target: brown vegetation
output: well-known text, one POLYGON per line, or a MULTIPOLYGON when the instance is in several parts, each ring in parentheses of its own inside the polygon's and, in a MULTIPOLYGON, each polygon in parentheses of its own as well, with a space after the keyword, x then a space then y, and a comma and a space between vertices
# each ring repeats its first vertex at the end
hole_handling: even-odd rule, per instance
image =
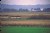
MULTIPOLYGON (((31 17, 29 18, 33 17, 31 18, 36 17, 34 18, 38 17, 38 19, 40 15, 40 19, 42 17, 46 18, 50 18, 50 14, 48 14, 44 12, 14 12, 10 13, 0 13, 0 18, 3 17, 2 14, 3 16, 4 14, 4 18, 6 14, 6 17, 20 17, 24 18, 28 17, 26 18, 31 17)), ((0 21, 1 25, 50 25, 50 20, 45 20, 41 19, 43 20, 20 20, 12 21, 14 20, 10 21, 0 21)))
POLYGON ((1 21, 1 25, 50 25, 50 20, 25 20, 23 21, 1 21))

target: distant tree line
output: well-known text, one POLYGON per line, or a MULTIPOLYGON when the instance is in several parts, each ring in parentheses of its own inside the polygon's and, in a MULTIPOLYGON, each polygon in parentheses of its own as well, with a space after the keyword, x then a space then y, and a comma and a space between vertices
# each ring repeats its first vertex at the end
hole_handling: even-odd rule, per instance
POLYGON ((23 11, 21 12, 26 11, 26 12, 30 10, 27 9, 24 9, 20 8, 19 11, 23 11))
POLYGON ((44 10, 42 11, 49 12, 50 12, 50 8, 44 8, 44 10))
POLYGON ((26 9, 21 9, 23 8, 17 9, 10 9, 4 8, 6 9, 0 9, 0 12, 28 12, 30 10, 26 9))
POLYGON ((50 12, 50 8, 44 8, 42 11, 41 8, 31 8, 30 10, 26 9, 18 8, 20 9, 10 9, 6 8, 2 9, 0 7, 0 12, 23 12, 34 11, 39 11, 40 12, 41 11, 46 12, 50 12))

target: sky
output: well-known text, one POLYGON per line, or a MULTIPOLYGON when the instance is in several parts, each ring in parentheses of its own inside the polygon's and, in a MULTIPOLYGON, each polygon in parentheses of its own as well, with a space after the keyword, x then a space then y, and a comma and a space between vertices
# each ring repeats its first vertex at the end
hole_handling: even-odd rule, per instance
POLYGON ((14 5, 32 5, 43 4, 50 4, 50 0, 2 0, 1 3, 1 4, 5 4, 14 5))

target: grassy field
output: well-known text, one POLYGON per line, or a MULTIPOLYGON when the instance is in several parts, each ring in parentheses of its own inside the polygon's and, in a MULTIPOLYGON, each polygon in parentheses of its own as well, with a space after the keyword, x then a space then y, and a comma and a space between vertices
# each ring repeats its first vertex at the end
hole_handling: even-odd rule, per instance
MULTIPOLYGON (((0 33, 50 33, 50 26, 49 25, 50 25, 50 20, 44 20, 44 19, 15 19, 15 20, 14 19, 12 20, 12 19, 8 20, 6 19, 6 21, 2 21, 0 20, 1 23, 1 25, 8 25, 8 26, 5 26, 5 27, 4 26, 0 28, 2 30, 0 30, 0 33), (23 26, 21 27, 21 25, 40 25, 40 26, 37 26, 35 27, 35 26, 33 26, 31 27, 31 26, 26 26, 25 27, 23 26), (49 27, 41 27, 46 25, 46 26, 49 26, 49 27), (15 25, 15 26, 9 26, 9 25, 15 25), (16 26, 16 25, 20 25, 20 26, 16 26), (43 25, 41 26, 41 25, 43 25)), ((28 12, 26 13, 26 12, 17 12, 15 13, 14 11, 13 13, 10 12, 10 13, 0 13, 0 15, 8 15, 8 17, 11 17, 11 16, 22 16, 23 17, 39 16, 39 15, 41 16, 42 15, 43 16, 43 15, 47 15, 45 17, 49 17, 50 18, 50 12, 49 13, 43 12, 40 13, 39 11, 37 14, 36 12, 28 12), (49 15, 49 16, 48 15, 49 15)), ((2 16, 0 16, 0 19, 2 16)), ((4 19, 5 20, 5 19, 4 19)))
POLYGON ((48 27, 24 27, 18 26, 20 27, 14 26, 4 26, 6 27, 2 27, 1 30, 2 30, 1 33, 50 33, 50 28, 48 27))
POLYGON ((4 25, 50 25, 50 20, 19 20, 15 21, 1 21, 1 24, 4 25))
POLYGON ((41 15, 50 15, 50 12, 4 12, 0 13, 0 15, 4 15, 15 16, 26 16, 24 17, 29 16, 41 15))

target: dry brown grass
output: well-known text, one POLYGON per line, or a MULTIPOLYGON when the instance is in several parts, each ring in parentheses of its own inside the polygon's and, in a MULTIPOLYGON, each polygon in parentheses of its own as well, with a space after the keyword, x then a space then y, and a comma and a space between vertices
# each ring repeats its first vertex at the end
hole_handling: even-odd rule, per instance
POLYGON ((50 25, 50 20, 25 20, 23 21, 1 21, 1 25, 50 25))
MULTIPOLYGON (((18 25, 16 24, 25 25, 50 25, 50 20, 26 20, 22 21, 1 21, 1 25, 18 25)), ((8 13, 0 13, 0 15, 4 15, 13 16, 21 16, 25 17, 38 16, 44 16, 44 15, 48 18, 49 17, 50 19, 50 14, 48 14, 44 12, 12 12, 8 13)), ((49 11, 49 13, 50 13, 50 12, 49 11)))

